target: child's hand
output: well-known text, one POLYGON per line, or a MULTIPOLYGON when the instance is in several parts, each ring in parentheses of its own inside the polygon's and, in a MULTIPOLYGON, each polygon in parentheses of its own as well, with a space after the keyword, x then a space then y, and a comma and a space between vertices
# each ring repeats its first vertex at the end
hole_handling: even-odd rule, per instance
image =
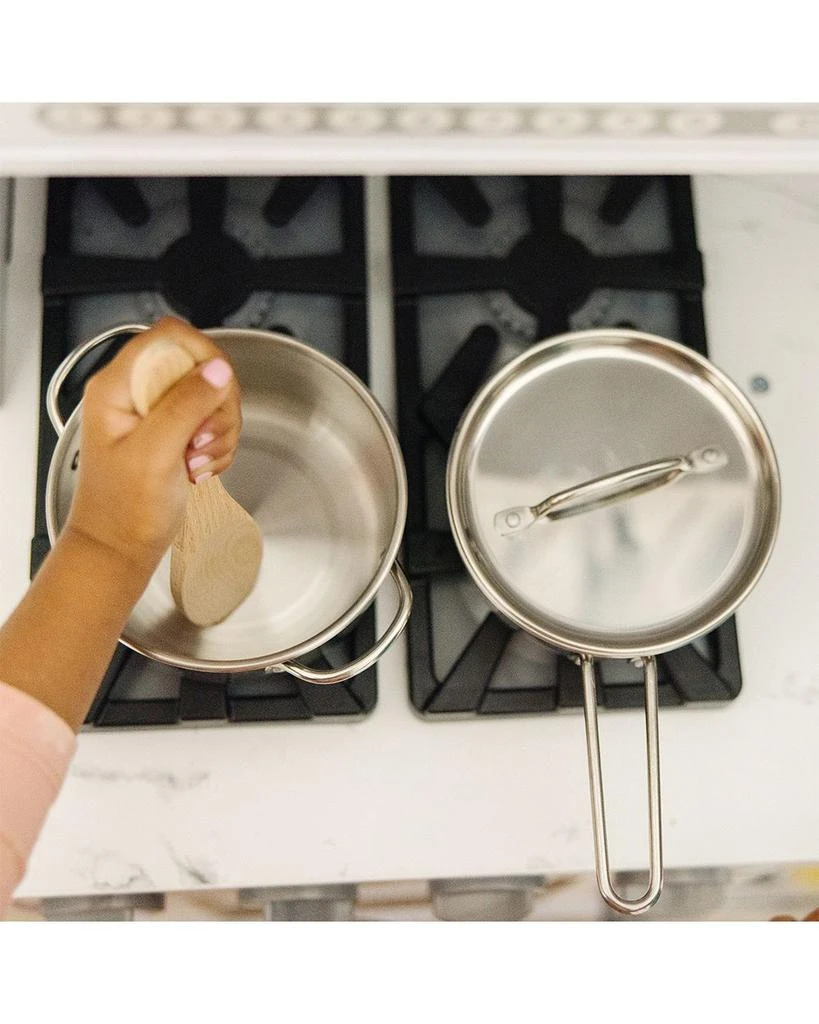
POLYGON ((115 552, 148 579, 180 527, 186 505, 188 481, 224 471, 233 460, 241 429, 240 390, 223 353, 202 333, 181 320, 165 316, 149 330, 130 341, 110 363, 88 381, 84 391, 78 479, 66 527, 115 552), (189 351, 198 365, 161 398, 143 420, 133 407, 130 395, 130 371, 137 354, 158 338, 167 338, 189 351))

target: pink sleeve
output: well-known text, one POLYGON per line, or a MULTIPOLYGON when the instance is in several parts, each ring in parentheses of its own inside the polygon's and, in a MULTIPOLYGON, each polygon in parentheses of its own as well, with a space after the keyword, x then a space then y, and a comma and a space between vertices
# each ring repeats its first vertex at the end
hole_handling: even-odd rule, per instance
POLYGON ((0 919, 4 914, 13 893, 23 876, 27 862, 48 812, 58 793, 76 748, 76 738, 70 727, 54 712, 26 693, 0 682, 0 919))

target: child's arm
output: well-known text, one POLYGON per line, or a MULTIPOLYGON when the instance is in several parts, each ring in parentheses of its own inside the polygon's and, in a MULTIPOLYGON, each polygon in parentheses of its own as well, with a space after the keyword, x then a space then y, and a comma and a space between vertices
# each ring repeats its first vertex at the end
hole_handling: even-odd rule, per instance
POLYGON ((19 605, 0 630, 0 913, 22 876, 29 855, 76 747, 74 732, 81 726, 125 623, 182 521, 189 481, 204 472, 220 473, 232 462, 241 426, 238 387, 222 355, 207 337, 181 321, 167 317, 128 345, 86 387, 83 405, 80 469, 67 523, 19 605), (158 337, 167 337, 189 350, 198 365, 165 395, 143 420, 130 402, 130 368, 139 352, 158 337))
POLYGON ((121 555, 67 526, 43 564, 21 602, 0 631, 0 679, 37 699, 55 712, 75 731, 80 727, 113 654, 118 639, 131 610, 150 579, 148 568, 127 562, 121 555))
POLYGON ((0 919, 24 873, 26 864, 49 809, 57 795, 76 747, 74 731, 53 711, 23 691, 0 682, 0 919))
POLYGON ((231 369, 208 337, 181 321, 168 317, 128 344, 111 363, 89 381, 84 394, 78 478, 67 523, 18 608, 0 630, 0 680, 18 688, 50 707, 75 730, 80 727, 127 619, 183 520, 189 481, 196 473, 224 471, 233 458, 241 424, 238 391, 231 369), (188 350, 198 364, 161 398, 144 419, 132 407, 130 389, 131 366, 141 351, 159 337, 169 338, 188 350), (195 471, 187 465, 195 459, 195 471))

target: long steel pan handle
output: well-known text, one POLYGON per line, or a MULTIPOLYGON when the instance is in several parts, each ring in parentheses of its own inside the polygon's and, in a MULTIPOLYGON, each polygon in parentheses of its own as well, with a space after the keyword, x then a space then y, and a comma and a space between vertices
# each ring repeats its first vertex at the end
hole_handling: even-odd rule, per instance
POLYGON ((645 718, 647 758, 649 829, 649 876, 647 888, 643 895, 634 900, 624 899, 615 892, 610 876, 597 714, 597 701, 594 659, 587 655, 581 655, 580 661, 583 680, 585 721, 597 882, 602 896, 609 906, 621 913, 633 916, 648 910, 660 897, 663 881, 658 721, 657 665, 654 657, 643 658, 645 681, 645 718))

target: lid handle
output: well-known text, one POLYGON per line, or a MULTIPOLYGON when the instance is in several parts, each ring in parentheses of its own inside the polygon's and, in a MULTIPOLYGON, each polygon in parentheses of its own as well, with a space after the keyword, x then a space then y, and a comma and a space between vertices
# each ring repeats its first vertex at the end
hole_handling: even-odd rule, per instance
POLYGON ((558 520, 603 507, 671 483, 685 475, 709 473, 725 466, 728 461, 726 453, 713 444, 696 449, 687 455, 665 458, 627 468, 592 480, 557 493, 532 506, 518 506, 504 509, 494 516, 494 528, 504 535, 516 534, 528 528, 540 519, 558 520))

